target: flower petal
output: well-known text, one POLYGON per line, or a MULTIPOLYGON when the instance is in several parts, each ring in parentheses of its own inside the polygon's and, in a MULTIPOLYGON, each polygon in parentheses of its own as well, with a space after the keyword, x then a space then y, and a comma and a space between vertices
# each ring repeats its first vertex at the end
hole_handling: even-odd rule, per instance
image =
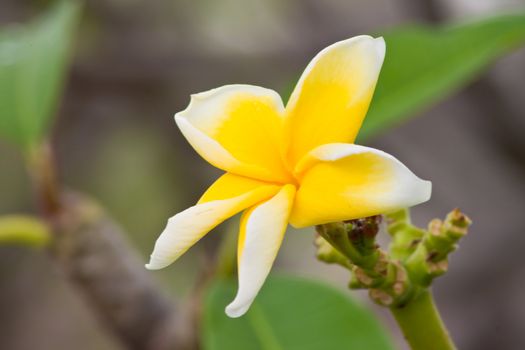
POLYGON ((431 194, 431 183, 420 179, 394 157, 384 152, 367 147, 350 144, 326 144, 313 150, 298 163, 295 174, 300 178, 301 185, 297 192, 289 222, 295 227, 302 227, 358 218, 385 213, 399 208, 411 206, 427 201, 431 194))
POLYGON ((169 265, 177 259, 208 232, 225 220, 243 210, 272 196, 279 191, 279 186, 267 184, 231 174, 225 174, 216 181, 205 193, 198 204, 183 211, 170 218, 166 227, 157 240, 147 268, 151 270, 160 269, 169 265))
POLYGON ((226 308, 226 314, 231 317, 240 317, 247 311, 263 284, 270 271, 284 236, 296 188, 292 185, 285 185, 278 194, 271 199, 245 212, 242 216, 238 250, 238 269, 239 287, 236 297, 226 308))
POLYGON ((320 145, 338 142, 352 143, 355 139, 369 106, 384 58, 385 52, 385 43, 383 38, 373 38, 369 36, 358 36, 334 44, 324 49, 311 61, 302 75, 286 107, 286 114, 285 129, 290 138, 288 148, 288 159, 293 165, 303 157, 307 152, 320 145))
POLYGON ((280 145, 282 141, 284 107, 279 96, 275 91, 255 86, 245 85, 229 85, 194 95, 187 109, 175 115, 176 122, 184 135, 197 152, 205 159, 215 166, 226 171, 259 179, 278 182, 287 182, 290 178, 281 158, 280 145))
POLYGON ((208 202, 227 199, 240 196, 247 193, 257 190, 269 188, 272 193, 268 198, 272 196, 280 190, 280 186, 246 177, 241 176, 230 173, 225 173, 214 182, 205 192, 198 201, 198 204, 202 204, 208 202))

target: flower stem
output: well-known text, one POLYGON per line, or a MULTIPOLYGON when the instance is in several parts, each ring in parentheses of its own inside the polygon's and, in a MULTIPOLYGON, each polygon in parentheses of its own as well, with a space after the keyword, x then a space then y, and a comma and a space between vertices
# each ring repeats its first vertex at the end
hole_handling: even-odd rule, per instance
POLYGON ((60 210, 60 198, 59 188, 56 176, 56 171, 55 164, 51 148, 48 142, 43 142, 43 143, 31 149, 27 156, 27 165, 29 173, 32 179, 35 192, 38 198, 38 203, 44 216, 49 218, 55 216, 60 210))
POLYGON ((428 290, 424 290, 421 294, 404 306, 392 307, 390 309, 403 333, 412 350, 454 350, 456 348, 441 318, 433 300, 432 293, 428 290))

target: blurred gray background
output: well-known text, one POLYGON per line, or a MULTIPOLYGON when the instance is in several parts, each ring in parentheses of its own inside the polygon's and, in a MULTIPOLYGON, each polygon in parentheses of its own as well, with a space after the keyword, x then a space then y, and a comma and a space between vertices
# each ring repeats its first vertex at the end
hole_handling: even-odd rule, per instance
MULTIPOLYGON (((256 0, 190 1, 88 0, 85 5, 83 22, 76 41, 76 54, 53 139, 63 183, 96 196, 127 231, 145 261, 167 218, 191 205, 219 174, 196 155, 175 127, 172 116, 188 104, 190 94, 230 83, 246 83, 269 87, 286 94, 314 54, 329 44, 357 34, 380 33, 382 29, 406 23, 438 23, 470 19, 525 8, 524 0, 371 0, 367 1, 329 0, 256 0)), ((525 349, 525 264, 523 259, 525 246, 525 49, 503 59, 464 91, 368 143, 395 155, 420 176, 433 182, 433 196, 431 201, 412 210, 415 222, 422 225, 435 216, 441 217, 457 205, 474 220, 470 235, 462 242, 460 251, 452 255, 450 273, 435 282, 434 291, 443 315, 460 349, 525 349)), ((0 349, 119 349, 119 345, 97 323, 88 308, 45 257, 45 253, 24 248, 0 247, 0 349)), ((336 267, 323 265, 313 258, 312 231, 289 231, 276 270, 323 279, 344 288, 348 277, 336 267)), ((35 211, 29 184, 21 158, 8 144, 0 143, 0 214, 35 211)), ((176 296, 185 296, 192 285, 203 249, 216 243, 211 235, 173 266, 155 275, 176 296)), ((0 0, 0 24, 21 21, 37 11, 46 1, 0 0)), ((372 305, 396 336, 400 337, 387 312, 372 305)), ((352 292, 367 303, 364 294, 352 292)))

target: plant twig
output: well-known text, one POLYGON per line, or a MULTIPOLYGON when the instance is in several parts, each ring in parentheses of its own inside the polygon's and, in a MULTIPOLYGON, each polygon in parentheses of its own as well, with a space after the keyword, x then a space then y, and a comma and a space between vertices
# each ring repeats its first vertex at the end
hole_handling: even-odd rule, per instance
POLYGON ((405 267, 396 260, 392 259, 386 252, 379 248, 375 241, 380 228, 381 216, 374 216, 365 218, 316 226, 316 230, 319 236, 316 241, 318 249, 318 259, 330 263, 336 263, 352 271, 352 278, 348 287, 355 289, 369 289, 369 294, 372 300, 383 306, 390 306, 402 304, 412 295, 413 290, 405 267), (327 246, 328 242, 332 246, 332 250, 327 246), (324 244, 321 239, 326 240, 324 244))
POLYGON ((63 210, 55 224, 58 231, 51 251, 52 255, 74 285, 84 296, 102 321, 131 349, 186 349, 193 348, 190 329, 186 329, 179 309, 175 307, 172 300, 163 292, 144 268, 141 260, 126 240, 122 230, 95 202, 77 194, 69 194, 63 198, 63 210))
POLYGON ((45 142, 42 147, 33 149, 28 158, 28 166, 43 215, 51 224, 55 233, 51 243, 50 255, 56 261, 67 277, 85 298, 101 321, 108 326, 127 348, 141 350, 196 349, 194 327, 184 321, 183 313, 160 288, 144 268, 144 262, 140 259, 132 246, 128 243, 122 230, 94 201, 80 194, 68 193, 64 195, 58 185, 55 166, 49 145, 45 142))
POLYGON ((46 141, 38 146, 30 149, 26 156, 26 164, 33 183, 33 186, 41 212, 48 219, 57 214, 60 210, 60 191, 58 185, 54 156, 51 148, 49 142, 46 141))
POLYGON ((417 350, 451 350, 455 348, 435 306, 429 288, 433 279, 445 273, 448 267, 448 255, 457 249, 457 242, 466 235, 472 221, 458 209, 451 211, 444 220, 434 219, 429 224, 428 230, 424 230, 411 224, 408 210, 404 209, 387 214, 388 224, 387 229, 392 238, 388 253, 380 248, 375 242, 380 226, 381 216, 376 216, 316 226, 319 236, 316 240, 317 257, 324 262, 338 264, 352 271, 352 277, 349 286, 355 289, 368 289, 371 299, 381 305, 389 307, 412 349, 417 350))
POLYGON ((456 349, 452 341, 435 305, 430 291, 426 290, 409 303, 403 306, 393 307, 390 309, 394 316, 412 350, 452 350, 456 349))

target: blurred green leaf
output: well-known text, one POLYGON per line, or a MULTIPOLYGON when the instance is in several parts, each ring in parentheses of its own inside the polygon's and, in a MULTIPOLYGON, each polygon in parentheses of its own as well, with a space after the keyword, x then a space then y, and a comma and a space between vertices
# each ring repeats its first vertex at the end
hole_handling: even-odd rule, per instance
POLYGON ((297 278, 271 277, 266 282, 247 314, 237 319, 228 318, 224 312, 224 308, 235 297, 236 283, 230 280, 219 281, 211 287, 205 301, 202 338, 204 350, 247 350, 271 350, 275 349, 288 350, 299 349, 303 350, 314 349, 345 349, 392 350, 389 338, 372 314, 341 292, 321 283, 297 278))
POLYGON ((40 219, 29 216, 21 215, 8 215, 0 217, 0 244, 14 244, 38 247, 46 245, 50 239, 50 231, 48 226, 42 221, 40 219))
POLYGON ((420 26, 398 29, 384 34, 387 46, 387 53, 372 104, 359 135, 359 139, 364 139, 396 124, 427 107, 445 98, 465 85, 497 58, 501 57, 525 42, 525 13, 491 18, 443 28, 432 28, 420 26))
POLYGON ((11 26, 0 31, 0 135, 27 149, 39 141, 44 135, 56 110, 63 86, 66 70, 69 60, 69 53, 75 25, 79 16, 79 3, 75 1, 60 1, 44 15, 31 23, 21 26, 11 26))

